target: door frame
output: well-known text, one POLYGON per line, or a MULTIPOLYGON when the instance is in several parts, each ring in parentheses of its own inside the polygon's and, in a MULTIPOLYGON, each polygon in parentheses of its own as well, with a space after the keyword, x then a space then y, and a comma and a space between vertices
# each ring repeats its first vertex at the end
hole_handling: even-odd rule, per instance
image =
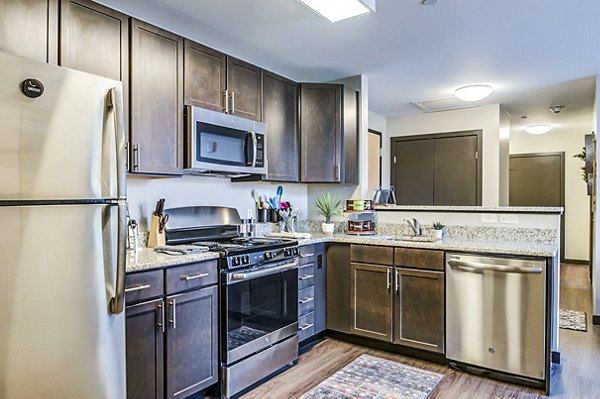
POLYGON ((382 158, 383 138, 383 133, 372 129, 368 129, 368 133, 378 135, 379 137, 379 150, 380 148, 379 157, 379 180, 378 184, 381 188, 382 184, 382 175, 383 169, 382 158))
POLYGON ((476 183, 477 198, 476 199, 476 206, 482 206, 482 191, 483 193, 482 180, 483 152, 482 143, 482 129, 477 130, 459 131, 438 133, 422 134, 390 137, 390 185, 395 186, 395 180, 396 180, 394 163, 395 155, 395 143, 397 142, 419 140, 430 140, 444 138, 449 138, 471 136, 477 136, 477 160, 476 183))
POLYGON ((566 212, 565 201, 565 151, 560 151, 558 152, 541 152, 527 153, 509 154, 509 207, 510 205, 510 159, 515 158, 528 158, 535 157, 558 156, 560 157, 560 175, 561 173, 560 201, 563 208, 563 212, 561 216, 560 229, 561 229, 560 240, 560 261, 565 263, 565 216, 566 212))

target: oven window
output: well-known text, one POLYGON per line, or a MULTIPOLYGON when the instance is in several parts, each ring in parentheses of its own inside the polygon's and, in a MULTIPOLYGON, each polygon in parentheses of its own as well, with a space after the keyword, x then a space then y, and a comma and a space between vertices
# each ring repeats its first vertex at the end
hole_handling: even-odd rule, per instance
POLYGON ((221 164, 236 165, 243 166, 246 164, 245 153, 246 132, 235 130, 198 122, 197 125, 197 147, 196 156, 198 161, 202 161, 221 164))
POLYGON ((227 350, 230 351, 249 343, 270 333, 297 322, 298 308, 298 276, 297 269, 292 270, 234 284, 227 286, 227 350))

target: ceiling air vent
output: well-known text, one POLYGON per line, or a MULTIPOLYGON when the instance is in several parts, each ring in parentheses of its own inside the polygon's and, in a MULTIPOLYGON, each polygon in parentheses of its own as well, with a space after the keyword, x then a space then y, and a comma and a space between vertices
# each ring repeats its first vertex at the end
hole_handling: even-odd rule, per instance
POLYGON ((429 100, 425 100, 416 102, 410 102, 415 106, 428 113, 445 111, 461 109, 477 107, 479 105, 472 104, 468 104, 454 96, 449 97, 429 100))

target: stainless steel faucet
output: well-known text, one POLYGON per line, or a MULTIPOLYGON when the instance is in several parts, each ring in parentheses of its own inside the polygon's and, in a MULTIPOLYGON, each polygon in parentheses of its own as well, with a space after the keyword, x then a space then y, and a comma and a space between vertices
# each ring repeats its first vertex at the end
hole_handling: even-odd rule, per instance
POLYGON ((422 235, 422 231, 421 226, 417 219, 413 217, 412 222, 410 220, 406 219, 405 220, 413 231, 415 236, 420 236, 422 235))

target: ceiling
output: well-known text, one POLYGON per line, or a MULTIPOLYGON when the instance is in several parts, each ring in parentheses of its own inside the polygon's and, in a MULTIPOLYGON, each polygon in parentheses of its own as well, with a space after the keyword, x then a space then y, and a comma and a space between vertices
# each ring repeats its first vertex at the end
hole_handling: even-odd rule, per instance
POLYGON ((512 116, 514 129, 532 123, 554 123, 566 131, 585 125, 586 134, 591 129, 596 75, 600 73, 600 1, 596 0, 439 0, 436 5, 425 6, 418 0, 377 0, 377 12, 333 24, 328 22, 295 0, 99 0, 102 3, 298 81, 327 81, 363 73, 369 80, 369 110, 387 117, 423 112, 410 102, 451 96, 457 86, 484 81, 494 86, 496 92, 478 104, 502 104, 512 116), (552 115, 548 109, 551 104, 563 104, 567 108, 559 115, 552 115))

